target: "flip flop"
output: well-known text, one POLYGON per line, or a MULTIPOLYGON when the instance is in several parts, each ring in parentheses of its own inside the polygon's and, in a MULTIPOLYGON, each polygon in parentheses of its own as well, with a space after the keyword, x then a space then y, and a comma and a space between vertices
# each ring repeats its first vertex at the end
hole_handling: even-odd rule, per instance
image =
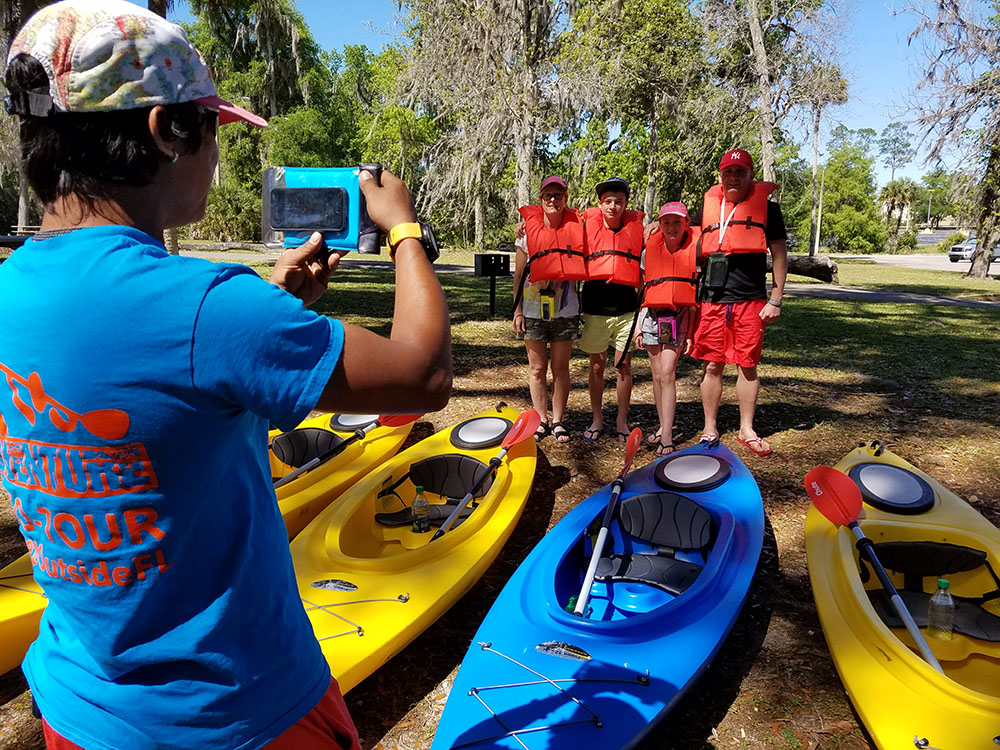
POLYGON ((737 436, 737 441, 758 456, 765 456, 770 454, 774 451, 772 447, 763 448, 764 441, 760 438, 754 438, 745 441, 737 436))
POLYGON ((646 443, 651 446, 655 446, 660 444, 661 439, 662 431, 658 428, 655 432, 649 435, 646 439, 646 443))
POLYGON ((554 422, 551 427, 551 431, 557 442, 564 444, 570 442, 571 436, 569 432, 561 422, 554 422))
POLYGON ((678 450, 674 443, 664 444, 660 443, 655 450, 655 455, 660 457, 672 454, 678 450))
POLYGON ((584 430, 582 434, 583 439, 588 442, 596 442, 600 438, 603 428, 589 428, 584 430))
POLYGON ((629 437, 629 433, 616 430, 616 435, 621 443, 626 443, 629 437))
POLYGON ((718 434, 712 433, 703 433, 699 439, 699 443, 706 442, 711 442, 719 438, 718 434))

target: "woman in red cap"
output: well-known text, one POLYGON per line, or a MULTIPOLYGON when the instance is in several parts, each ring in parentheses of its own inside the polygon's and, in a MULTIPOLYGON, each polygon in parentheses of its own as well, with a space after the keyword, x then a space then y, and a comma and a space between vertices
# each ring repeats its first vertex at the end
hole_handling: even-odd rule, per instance
POLYGON ((551 432, 559 443, 569 442, 571 433, 562 425, 570 389, 569 364, 573 341, 579 336, 579 300, 575 281, 585 279, 583 221, 577 210, 567 208, 568 188, 562 177, 550 176, 543 179, 540 186, 540 205, 520 207, 519 211, 524 221, 524 236, 517 239, 514 281, 515 298, 513 324, 516 336, 525 342, 529 366, 529 389, 533 407, 544 417, 535 435, 539 441, 551 432), (548 412, 548 388, 546 377, 549 366, 549 352, 551 352, 552 392, 552 427, 544 420, 548 412))
POLYGON ((663 205, 658 214, 659 231, 651 234, 647 240, 641 262, 643 284, 638 332, 635 336, 635 347, 648 351, 653 381, 654 400, 659 418, 659 428, 648 438, 658 456, 668 455, 676 450, 672 437, 676 402, 676 367, 679 357, 690 350, 696 305, 697 271, 696 249, 699 231, 689 226, 687 209, 682 202, 670 202, 663 205))

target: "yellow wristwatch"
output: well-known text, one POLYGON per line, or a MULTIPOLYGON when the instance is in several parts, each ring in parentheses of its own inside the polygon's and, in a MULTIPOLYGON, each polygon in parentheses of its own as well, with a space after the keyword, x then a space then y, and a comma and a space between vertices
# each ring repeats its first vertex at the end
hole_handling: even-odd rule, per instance
POLYGON ((429 225, 416 222, 405 222, 396 225, 388 232, 387 245, 390 259, 394 261, 396 249, 403 240, 411 238, 419 240, 428 258, 432 262, 438 257, 439 253, 435 237, 429 225))

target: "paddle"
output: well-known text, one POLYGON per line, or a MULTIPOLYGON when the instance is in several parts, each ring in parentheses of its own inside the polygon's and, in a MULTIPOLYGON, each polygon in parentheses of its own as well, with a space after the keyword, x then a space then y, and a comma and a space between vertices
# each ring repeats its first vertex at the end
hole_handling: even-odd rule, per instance
POLYGON ((888 575, 878 559, 871 541, 860 528, 857 519, 862 507, 862 497, 857 485, 845 474, 831 467, 819 466, 808 472, 804 480, 806 490, 817 509, 830 521, 839 526, 846 526, 852 530, 857 540, 856 546, 861 554, 868 559, 882 586, 889 595, 893 606, 925 660, 933 667, 943 673, 942 668, 906 607, 888 575))
POLYGON ((541 421, 540 415, 532 408, 521 413, 505 436, 501 444, 501 450, 490 461, 487 469, 474 484, 448 517, 431 538, 431 542, 442 536, 451 526, 462 511, 471 500, 474 494, 502 462, 509 449, 515 445, 533 436, 541 421))
POLYGON ((299 476, 321 464, 343 451, 350 443, 364 438, 366 434, 378 426, 395 427, 402 426, 414 422, 424 414, 409 414, 407 415, 381 415, 373 422, 362 428, 357 429, 352 435, 342 442, 309 461, 285 476, 276 481, 273 486, 276 489, 290 482, 299 476))
POLYGON ((630 468, 637 450, 641 442, 642 434, 641 429, 637 427, 630 434, 627 439, 625 449, 625 463, 617 478, 613 481, 611 495, 586 573, 585 578, 572 613, 583 616, 606 540, 618 498, 624 486, 624 477, 630 468))

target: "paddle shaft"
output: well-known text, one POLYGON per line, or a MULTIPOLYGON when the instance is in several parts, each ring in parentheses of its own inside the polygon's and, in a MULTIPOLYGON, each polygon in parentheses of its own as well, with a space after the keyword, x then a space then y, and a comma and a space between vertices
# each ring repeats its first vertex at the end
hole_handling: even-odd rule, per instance
POLYGON ((889 595, 893 606, 919 650, 923 658, 934 668, 943 674, 944 671, 902 600, 891 580, 877 557, 871 541, 861 529, 857 521, 853 521, 849 525, 857 540, 857 547, 862 555, 867 558, 881 584, 889 595))
POLYGON ((302 466, 275 482, 273 486, 276 489, 292 481, 299 476, 343 451, 350 443, 362 439, 366 434, 379 425, 377 420, 362 428, 359 428, 349 437, 341 443, 320 455, 312 459, 302 466))
POLYGON ((624 486, 624 481, 620 475, 612 484, 612 492, 598 536, 594 546, 594 550, 573 613, 582 616, 585 610, 600 559, 608 534, 609 527, 612 520, 616 503, 624 486))
POLYGON ((434 541, 440 537, 448 530, 459 515, 469 503, 475 493, 502 462, 509 449, 508 447, 504 447, 497 455, 490 459, 490 463, 487 469, 479 478, 444 522, 434 534, 429 541, 434 541))

